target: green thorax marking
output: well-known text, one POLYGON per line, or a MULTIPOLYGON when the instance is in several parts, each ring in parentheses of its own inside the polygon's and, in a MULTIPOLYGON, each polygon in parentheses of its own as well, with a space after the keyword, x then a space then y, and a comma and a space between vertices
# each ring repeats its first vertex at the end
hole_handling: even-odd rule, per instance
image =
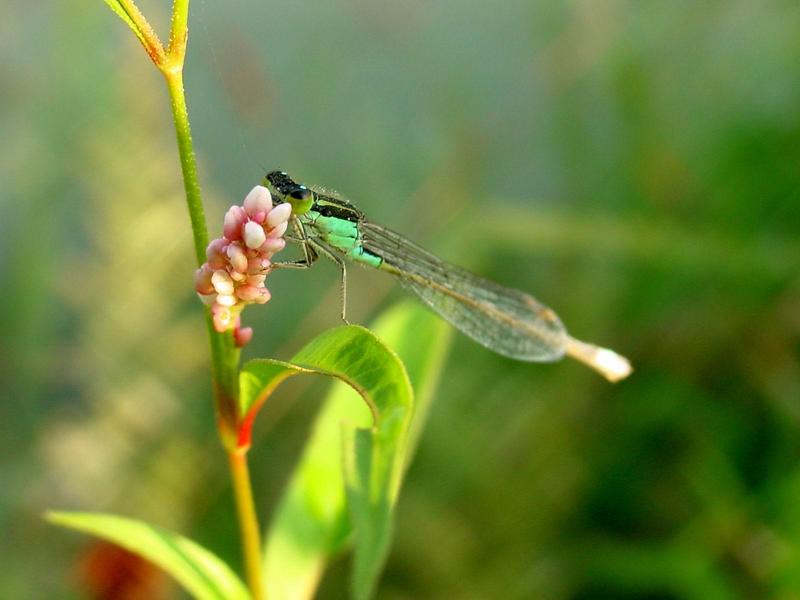
POLYGON ((363 219, 363 214, 346 200, 320 193, 315 193, 315 200, 310 211, 301 217, 302 221, 311 229, 316 236, 354 261, 363 263, 376 268, 382 264, 383 258, 363 248, 361 244, 361 233, 358 225, 363 219))

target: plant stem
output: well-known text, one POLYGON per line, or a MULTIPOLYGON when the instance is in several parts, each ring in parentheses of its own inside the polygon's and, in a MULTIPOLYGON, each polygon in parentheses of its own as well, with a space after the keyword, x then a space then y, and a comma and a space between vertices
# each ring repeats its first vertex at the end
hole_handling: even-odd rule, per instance
MULTIPOLYGON (((238 432, 239 362, 240 350, 235 346, 231 332, 220 334, 214 330, 211 314, 207 309, 206 318, 211 346, 214 392, 219 433, 228 456, 236 503, 246 575, 253 600, 263 600, 265 596, 261 573, 261 548, 259 528, 246 456, 246 451, 237 450, 238 432)), ((197 173, 182 75, 187 36, 188 0, 175 0, 168 53, 160 69, 165 78, 170 97, 187 202, 193 235, 196 260, 199 267, 205 262, 208 234, 197 173)))
MULTIPOLYGON (((192 228, 196 261, 199 267, 206 261, 205 250, 208 244, 208 234, 198 179, 182 75, 182 59, 175 60, 168 58, 163 72, 168 88, 172 109, 187 204, 192 228)), ((238 374, 239 352, 230 338, 230 334, 219 334, 214 329, 210 313, 206 310, 206 317, 211 347, 214 390, 220 434, 227 449, 235 446, 237 435, 238 374)))
POLYGON ((182 65, 163 72, 167 83, 170 97, 184 183, 187 205, 189 210, 194 242, 196 259, 199 267, 205 262, 205 250, 208 244, 208 234, 198 179, 187 108, 184 92, 182 72, 182 65))
POLYGON ((246 574, 253 600, 265 600, 265 595, 261 572, 261 554, 260 529, 255 508, 253 497, 246 452, 238 451, 230 451, 228 455, 233 484, 243 550, 246 574))
MULTIPOLYGON (((188 18, 189 0, 174 0, 169 41, 166 52, 154 31, 133 0, 117 0, 118 4, 108 3, 112 8, 134 31, 152 60, 165 78, 170 98, 187 203, 192 228, 196 262, 200 267, 205 261, 209 238, 199 184, 183 82, 183 69, 188 38, 188 18)), ((261 577, 260 536, 246 456, 246 448, 239 447, 239 370, 240 350, 235 345, 231 331, 221 334, 215 331, 210 310, 205 310, 212 355, 212 373, 219 434, 228 455, 236 502, 246 573, 253 600, 264 600, 264 590, 261 577)))

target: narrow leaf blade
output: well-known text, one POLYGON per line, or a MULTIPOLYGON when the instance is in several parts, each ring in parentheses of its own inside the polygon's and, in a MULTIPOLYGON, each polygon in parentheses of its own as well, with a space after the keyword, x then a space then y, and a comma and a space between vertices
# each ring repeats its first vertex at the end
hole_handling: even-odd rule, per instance
POLYGON ((143 45, 147 46, 144 34, 142 33, 123 7, 118 0, 104 0, 105 3, 126 23, 143 45))
POLYGON ((399 484, 394 484, 402 470, 402 449, 408 422, 402 413, 397 412, 385 418, 377 429, 360 429, 344 432, 344 472, 350 521, 354 534, 355 553, 353 567, 352 587, 353 597, 357 600, 365 600, 370 598, 386 559, 392 538, 392 514, 393 500, 399 484))
POLYGON ((107 514, 71 512, 50 512, 45 516, 49 522, 96 536, 114 543, 151 561, 176 579, 185 590, 198 600, 248 600, 250 595, 242 582, 224 562, 208 550, 188 539, 171 532, 140 521, 107 514))

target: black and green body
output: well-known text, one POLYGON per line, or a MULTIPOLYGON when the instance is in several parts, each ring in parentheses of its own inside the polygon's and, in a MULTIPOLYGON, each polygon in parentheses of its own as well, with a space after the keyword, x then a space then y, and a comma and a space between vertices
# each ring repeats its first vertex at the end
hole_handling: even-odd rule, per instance
POLYGON ((292 221, 307 258, 291 266, 308 267, 322 254, 338 263, 346 274, 345 261, 358 263, 392 274, 429 306, 463 332, 494 351, 520 360, 539 361, 556 361, 564 355, 569 337, 557 315, 551 310, 523 292, 501 286, 441 260, 400 235, 368 221, 360 210, 336 193, 299 184, 283 172, 273 171, 266 176, 265 185, 270 189, 275 203, 289 202, 293 205, 292 221))
POLYGON ((384 262, 382 256, 365 248, 362 233, 362 225, 365 221, 364 214, 343 198, 331 192, 309 188, 296 183, 284 172, 272 172, 266 178, 274 194, 293 204, 293 216, 298 219, 310 237, 314 237, 350 260, 361 263, 380 269, 384 262))
POLYGON ((346 260, 392 274, 427 305, 465 334, 495 352, 519 360, 544 362, 557 360, 568 355, 594 368, 611 381, 618 381, 631 373, 631 367, 627 359, 610 350, 580 341, 570 336, 555 312, 520 290, 504 287, 442 260, 400 235, 367 220, 362 212, 339 194, 298 184, 284 172, 275 171, 268 174, 264 183, 270 190, 275 204, 289 202, 292 206, 292 225, 298 242, 302 244, 305 259, 275 266, 309 267, 323 254, 341 266, 342 278, 342 317, 346 319, 346 260))

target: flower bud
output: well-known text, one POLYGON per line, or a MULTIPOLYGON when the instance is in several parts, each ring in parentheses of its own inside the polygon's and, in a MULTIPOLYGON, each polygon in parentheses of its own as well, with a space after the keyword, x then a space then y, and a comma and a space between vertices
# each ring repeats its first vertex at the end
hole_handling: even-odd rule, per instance
POLYGON ((268 237, 273 238, 281 238, 285 233, 289 224, 285 221, 283 221, 270 230, 268 237))
POLYGON ((263 244, 266 239, 266 235, 262 226, 254 221, 249 221, 245 224, 244 231, 244 240, 247 247, 253 249, 257 249, 263 244))
POLYGON ((255 275, 249 275, 246 280, 247 284, 252 286, 259 287, 263 286, 266 278, 266 274, 257 274, 255 275))
POLYGON ((272 209, 267 216, 266 221, 266 225, 268 228, 272 228, 288 220, 291 214, 291 203, 282 203, 272 209))
POLYGON ((271 255, 280 251, 285 247, 286 243, 285 239, 281 238, 274 238, 268 237, 264 243, 259 249, 262 252, 267 253, 271 255))
POLYGON ((206 254, 208 265, 212 270, 223 269, 226 265, 226 250, 228 242, 225 238, 216 238, 208 246, 206 250, 206 254))
POLYGON ((234 339, 236 346, 240 348, 243 347, 249 343, 253 336, 253 329, 250 327, 245 327, 243 328, 238 328, 234 329, 234 339))
POLYGON ((236 317, 233 311, 229 308, 215 303, 212 308, 212 316, 215 330, 221 333, 226 331, 232 327, 235 323, 236 317))
POLYGON ((263 287, 259 289, 260 296, 253 301, 258 304, 263 304, 269 301, 271 297, 271 294, 267 288, 263 287))
POLYGON ((240 347, 248 343, 253 335, 252 328, 241 328, 239 315, 247 304, 265 304, 271 297, 269 290, 263 284, 272 264, 270 259, 274 253, 284 249, 286 242, 282 237, 286 232, 291 214, 291 205, 287 202, 273 208, 270 191, 262 186, 256 186, 248 194, 242 206, 231 206, 224 216, 224 237, 211 241, 206 250, 207 261, 195 274, 195 288, 202 301, 210 306, 215 330, 221 332, 232 330, 236 344, 240 347))
POLYGON ((241 286, 237 287, 236 292, 236 296, 240 299, 247 302, 257 300, 261 295, 260 288, 255 286, 246 284, 241 286))
POLYGON ((195 289, 200 295, 206 295, 214 293, 215 289, 211 281, 213 270, 209 268, 208 264, 204 264, 203 266, 195 271, 194 281, 195 289))
POLYGON ((258 275, 262 274, 270 268, 271 264, 270 260, 262 255, 249 259, 248 264, 247 273, 251 275, 258 275))
POLYGON ((263 186, 257 185, 249 192, 244 201, 244 209, 248 216, 257 221, 262 222, 272 207, 272 198, 268 189, 263 186), (262 214, 260 221, 256 217, 261 215, 262 214))
POLYGON ((223 270, 216 270, 211 277, 211 283, 218 294, 233 294, 234 288, 233 280, 227 272, 223 270))
POLYGON ((242 247, 237 243, 231 243, 227 249, 227 255, 234 270, 243 273, 247 270, 248 259, 242 247))
POLYGON ((226 213, 224 218, 223 229, 224 237, 231 241, 242 239, 242 228, 247 219, 247 215, 242 207, 234 205, 226 213))
POLYGON ((222 294, 218 294, 216 300, 216 304, 225 307, 233 307, 237 303, 237 299, 234 295, 222 294))

